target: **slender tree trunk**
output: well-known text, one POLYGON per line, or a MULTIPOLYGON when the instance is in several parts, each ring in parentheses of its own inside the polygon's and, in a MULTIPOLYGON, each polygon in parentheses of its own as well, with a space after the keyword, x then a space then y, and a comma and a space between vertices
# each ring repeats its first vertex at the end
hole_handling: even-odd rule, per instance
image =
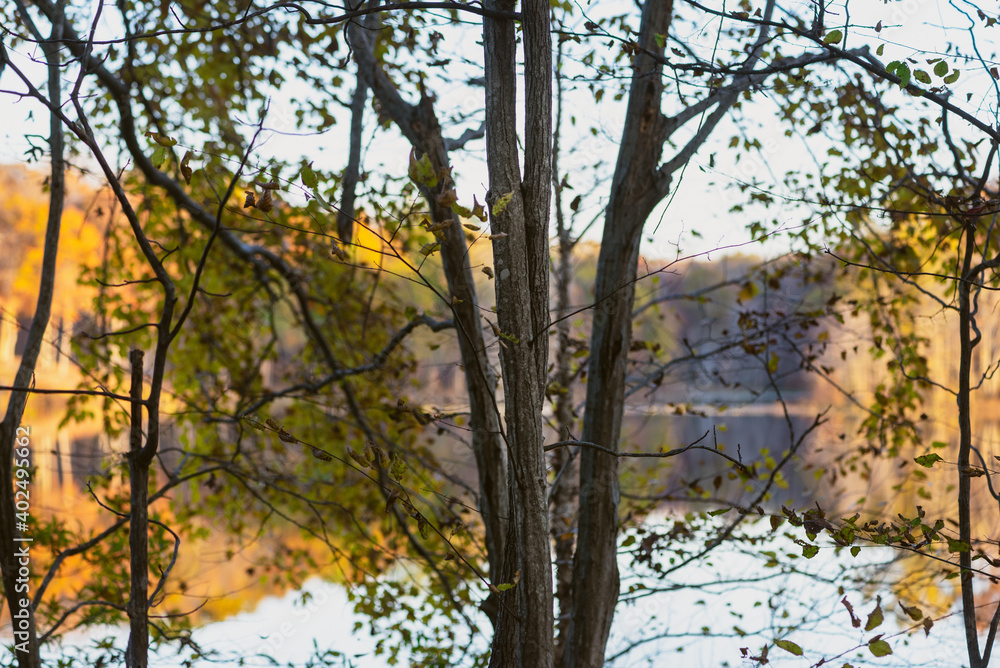
POLYGON ((149 462, 140 455, 142 447, 142 410, 143 350, 130 350, 131 378, 130 396, 131 406, 130 448, 128 458, 130 481, 130 518, 129 533, 131 586, 127 609, 130 625, 130 633, 125 657, 128 668, 143 668, 147 667, 149 642, 148 623, 148 499, 149 462))
MULTIPOLYGON (((548 229, 551 188, 551 56, 550 7, 547 0, 526 0, 522 12, 525 83, 524 181, 520 175, 516 121, 516 30, 512 20, 484 19, 487 150, 490 189, 486 199, 491 208, 498 321, 504 346, 501 351, 509 463, 509 522, 501 580, 514 586, 500 595, 500 610, 489 666, 547 668, 553 665, 553 600, 542 417, 548 349, 548 229)), ((490 9, 513 11, 514 0, 490 0, 483 5, 490 9)))
MULTIPOLYGON (((559 393, 555 402, 555 418, 560 440, 571 440, 574 424, 571 362, 573 353, 570 344, 571 322, 564 318, 570 309, 569 290, 571 283, 571 257, 574 246, 566 219, 563 199, 564 189, 559 168, 563 99, 563 90, 561 69, 563 52, 561 39, 557 48, 557 58, 555 70, 556 104, 553 138, 553 187, 559 255, 555 271, 556 287, 557 338, 555 380, 559 393)), ((554 477, 551 490, 551 529, 555 554, 555 596, 558 613, 554 653, 556 666, 561 665, 566 632, 572 609, 573 556, 578 505, 579 476, 575 450, 570 448, 556 448, 550 457, 554 477)))
MULTIPOLYGON (((28 396, 28 392, 12 391, 4 418, 0 425, 0 567, 9 612, 15 623, 15 658, 19 668, 41 668, 34 602, 24 605, 30 598, 30 588, 24 589, 29 584, 21 569, 28 562, 26 568, 30 569, 30 536, 22 536, 22 530, 18 528, 12 479, 15 436, 23 415, 28 396), (25 613, 27 617, 23 630, 20 621, 25 619, 25 613)), ((49 204, 38 297, 24 352, 13 382, 14 387, 26 388, 33 384, 34 372, 50 316, 55 283, 61 220, 65 195, 64 131, 60 119, 54 114, 50 114, 50 145, 51 167, 49 183, 49 204)), ((61 105, 59 54, 63 28, 61 12, 53 20, 50 40, 40 40, 48 67, 48 96, 55 108, 61 105)))
POLYGON ((363 139, 362 135, 365 104, 367 100, 369 88, 364 78, 359 77, 351 103, 351 117, 349 151, 349 159, 342 178, 341 201, 337 222, 337 231, 340 243, 345 244, 350 244, 352 240, 355 215, 355 208, 356 190, 360 175, 361 146, 363 139))
POLYGON ((974 231, 966 228, 961 274, 961 279, 958 283, 960 349, 958 403, 960 438, 958 460, 959 484, 958 488, 959 538, 969 549, 959 553, 959 562, 961 570, 961 591, 966 639, 971 668, 984 668, 979 646, 972 565, 971 536, 971 479, 969 472, 972 442, 971 419, 971 366, 972 362, 971 281, 971 264, 975 248, 974 231))
MULTIPOLYGON (((485 527, 485 537, 492 580, 499 578, 506 530, 507 497, 507 468, 496 398, 497 379, 488 356, 466 241, 459 216, 447 205, 442 204, 438 198, 454 187, 449 176, 443 176, 435 188, 423 188, 434 223, 442 225, 440 255, 449 290, 470 405, 470 425, 479 481, 479 504, 485 527)), ((352 24, 347 30, 360 73, 393 121, 418 153, 428 157, 436 173, 444 175, 450 174, 450 161, 431 97, 424 96, 416 106, 405 102, 374 59, 374 33, 378 16, 370 15, 363 26, 352 24)), ((495 622, 496 612, 492 597, 483 608, 495 622)))
MULTIPOLYGON (((632 314, 639 247, 644 223, 655 206, 668 192, 671 176, 660 171, 662 148, 670 128, 660 110, 662 91, 662 65, 646 52, 663 54, 655 36, 666 34, 672 17, 672 1, 644 2, 626 117, 598 261, 586 403, 582 439, 618 451, 623 413, 627 358, 631 340, 632 314)), ((618 508, 619 500, 618 465, 617 457, 584 447, 580 463, 580 513, 574 567, 572 616, 562 663, 563 668, 602 667, 604 654, 619 593, 617 557, 618 508)))

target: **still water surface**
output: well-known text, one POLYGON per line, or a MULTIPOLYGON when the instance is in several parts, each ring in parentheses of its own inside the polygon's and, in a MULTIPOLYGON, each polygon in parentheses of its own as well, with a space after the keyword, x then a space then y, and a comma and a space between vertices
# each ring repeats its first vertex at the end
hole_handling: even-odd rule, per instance
MULTIPOLYGON (((927 639, 921 629, 906 633, 889 611, 897 600, 883 592, 863 590, 850 584, 854 566, 869 564, 868 577, 878 571, 877 562, 894 556, 881 548, 866 548, 856 560, 821 538, 821 553, 809 561, 802 559, 802 574, 788 573, 763 564, 759 549, 720 548, 698 564, 685 567, 662 581, 621 557, 623 594, 609 644, 610 665, 620 668, 644 666, 755 666, 743 653, 758 655, 762 644, 787 638, 804 648, 803 658, 773 647, 768 658, 772 665, 810 666, 825 657, 832 666, 963 666, 965 651, 959 616, 938 620, 927 639), (842 599, 847 598, 863 621, 873 607, 876 592, 885 595, 886 625, 868 633, 852 627, 842 599), (877 660, 864 645, 879 633, 885 633, 894 655, 877 660), (803 626, 789 633, 784 627, 788 619, 803 619, 803 626)), ((365 619, 354 614, 343 586, 316 579, 309 580, 301 591, 263 598, 254 608, 198 628, 193 636, 202 647, 219 652, 218 658, 205 666, 274 665, 266 656, 285 664, 303 665, 318 651, 340 653, 327 666, 388 667, 386 656, 374 656, 376 638, 353 629, 357 621, 367 630, 365 619)), ((648 452, 679 447, 708 435, 705 445, 722 445, 726 452, 750 462, 768 452, 778 456, 812 424, 816 411, 802 410, 787 417, 773 412, 697 416, 631 415, 627 422, 627 450, 648 452)), ((623 492, 670 497, 648 520, 649 527, 669 526, 691 508, 712 509, 687 499, 692 480, 704 485, 729 469, 725 461, 705 451, 690 451, 654 471, 634 463, 627 470, 623 492)), ((814 468, 851 445, 856 426, 835 414, 802 445, 803 460, 793 464, 786 488, 765 504, 771 513, 783 504, 800 508, 814 501, 836 506, 866 490, 839 488, 815 480, 814 468)), ((65 637, 67 655, 107 634, 123 649, 127 636, 126 629, 104 629, 65 637)), ((713 496, 739 504, 752 495, 726 482, 713 496)), ((184 666, 186 654, 164 649, 159 652, 153 666, 184 666)), ((768 546, 787 562, 802 549, 787 539, 768 546)), ((762 535, 770 532, 766 522, 758 528, 762 535)), ((907 605, 923 605, 920 600, 907 600, 907 605)), ((399 665, 408 665, 407 657, 401 656, 399 665)))

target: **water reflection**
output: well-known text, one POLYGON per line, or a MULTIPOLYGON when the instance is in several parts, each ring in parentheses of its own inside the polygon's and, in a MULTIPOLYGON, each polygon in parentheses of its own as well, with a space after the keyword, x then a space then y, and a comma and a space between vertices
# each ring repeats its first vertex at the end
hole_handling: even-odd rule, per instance
MULTIPOLYGON (((695 443, 706 448, 720 450, 746 465, 770 457, 777 461, 794 446, 812 425, 815 417, 801 414, 791 415, 787 421, 784 416, 768 413, 731 415, 632 415, 625 420, 628 437, 625 449, 636 452, 667 451, 695 443)), ((756 497, 755 493, 728 475, 735 469, 731 462, 713 453, 702 449, 693 449, 666 460, 631 460, 622 468, 639 476, 632 491, 654 492, 669 500, 708 498, 744 505, 756 497), (644 480, 648 475, 651 485, 644 480)), ((819 498, 812 478, 799 460, 782 476, 788 486, 775 488, 776 497, 766 501, 766 507, 775 511, 780 504, 806 505, 819 498)), ((797 451, 800 457, 806 457, 820 434, 813 434, 812 438, 806 438, 797 451)), ((628 476, 623 485, 630 486, 628 476)))
MULTIPOLYGON (((955 409, 935 411, 919 423, 920 439, 916 445, 906 447, 894 457, 887 456, 887 449, 879 450, 859 432, 864 414, 860 411, 800 402, 790 407, 787 418, 778 404, 745 407, 723 411, 705 408, 702 415, 638 414, 626 415, 624 450, 632 452, 668 451, 700 440, 699 445, 719 449, 745 463, 764 462, 758 479, 747 485, 732 477, 733 465, 715 454, 698 448, 667 459, 630 459, 622 463, 624 496, 636 499, 661 498, 672 508, 702 510, 729 505, 744 507, 755 499, 770 472, 769 460, 779 461, 800 438, 808 432, 761 505, 766 512, 779 512, 782 505, 799 509, 818 504, 832 516, 859 513, 866 517, 897 522, 897 514, 914 518, 918 505, 931 519, 955 515, 955 446, 959 434, 955 409), (930 470, 916 465, 914 458, 930 452, 939 453, 943 460, 930 470), (822 412, 822 424, 811 428, 822 412)), ((1000 414, 982 411, 974 421, 974 442, 989 466, 1000 453, 1000 414)), ((974 536, 995 537, 998 528, 988 520, 995 505, 983 477, 973 480, 973 505, 984 511, 975 514, 974 536)))

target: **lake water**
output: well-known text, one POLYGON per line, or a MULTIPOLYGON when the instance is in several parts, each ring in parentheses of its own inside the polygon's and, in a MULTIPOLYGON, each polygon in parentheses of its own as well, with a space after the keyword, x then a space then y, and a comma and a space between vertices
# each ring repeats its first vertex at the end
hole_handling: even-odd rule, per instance
MULTIPOLYGON (((773 646, 768 657, 772 666, 810 666, 825 657, 831 665, 899 667, 928 666, 951 668, 966 665, 961 622, 957 615, 936 622, 928 638, 920 628, 906 630, 893 615, 891 598, 882 598, 887 622, 871 632, 853 628, 842 599, 846 597, 863 623, 876 604, 850 585, 851 574, 844 563, 868 576, 883 568, 879 560, 891 555, 879 548, 867 548, 855 560, 827 545, 811 560, 802 559, 802 576, 765 568, 759 558, 726 547, 701 563, 678 572, 662 585, 665 591, 629 597, 620 604, 609 644, 608 658, 632 648, 608 663, 616 668, 637 668, 641 666, 683 666, 693 668, 755 665, 742 657, 741 647, 758 656, 763 640, 788 639, 805 650, 800 658, 773 646), (894 654, 877 660, 869 653, 865 643, 882 632, 894 654), (786 633, 784 613, 804 620, 801 629, 786 633), (843 580, 825 583, 812 576, 843 580)), ((390 668, 385 658, 374 656, 375 640, 365 632, 354 632, 354 623, 363 620, 352 613, 343 587, 313 579, 301 591, 264 599, 255 609, 195 630, 194 638, 201 646, 219 652, 209 665, 225 668, 276 665, 263 655, 268 655, 283 665, 306 665, 315 651, 340 653, 322 665, 364 668, 390 668)), ((78 647, 95 638, 111 635, 118 647, 125 647, 126 629, 102 629, 66 637, 66 645, 78 647)), ((163 668, 182 668, 188 656, 170 649, 157 652, 151 664, 163 668)), ((636 572, 623 560, 623 589, 643 578, 646 587, 655 587, 653 579, 636 572)), ((800 551, 792 541, 780 540, 774 546, 779 553, 800 551)), ((398 665, 409 665, 404 655, 398 665)))
MULTIPOLYGON (((806 666, 826 657, 831 665, 914 666, 965 666, 965 646, 958 614, 937 621, 927 639, 919 628, 909 632, 897 624, 898 600, 887 591, 859 584, 879 575, 933 571, 933 565, 912 562, 877 565, 898 555, 884 548, 866 547, 856 560, 827 540, 813 559, 803 559, 801 545, 781 536, 766 547, 749 543, 771 533, 766 523, 751 530, 744 542, 716 549, 710 555, 661 579, 646 566, 636 566, 626 554, 621 558, 623 595, 609 644, 610 665, 620 668, 664 665, 693 667, 754 665, 742 654, 759 655, 761 645, 785 638, 803 647, 803 658, 773 647, 768 658, 772 665, 806 666), (868 633, 853 627, 842 600, 846 597, 864 622, 878 594, 887 618, 885 625, 868 633), (864 643, 884 632, 894 655, 875 660, 864 643), (761 550, 773 551, 781 564, 794 564, 795 571, 768 564, 761 550), (789 632, 785 625, 796 619, 804 621, 800 629, 789 632)), ((344 587, 315 578, 300 591, 265 597, 249 609, 200 627, 193 633, 196 643, 219 654, 207 666, 271 666, 270 657, 284 664, 306 665, 317 652, 329 652, 326 665, 385 668, 387 657, 373 655, 377 639, 367 634, 367 620, 354 614, 344 587)), ((650 452, 680 447, 709 434, 705 444, 723 446, 726 452, 752 462, 767 451, 777 457, 811 422, 816 413, 805 408, 791 415, 791 434, 785 417, 765 408, 755 413, 672 416, 659 414, 630 415, 625 450, 650 452)), ((662 527, 665 534, 688 511, 722 508, 721 498, 740 505, 752 495, 726 481, 716 490, 710 483, 730 466, 711 452, 690 451, 652 470, 645 462, 625 465, 624 494, 661 495, 667 499, 647 522, 648 528, 662 527), (691 481, 711 491, 708 501, 691 499, 691 481)), ((802 448, 809 456, 789 469, 787 487, 764 505, 773 513, 783 504, 802 507, 815 500, 847 512, 844 503, 872 489, 840 488, 816 481, 814 467, 852 445, 856 428, 849 419, 833 415, 802 448)), ((64 656, 72 656, 96 639, 108 635, 120 649, 126 644, 126 630, 114 628, 69 634, 64 641, 64 656)), ((917 590, 903 603, 928 609, 945 604, 954 594, 943 580, 932 587, 917 590)), ((158 652, 152 665, 181 668, 190 655, 167 647, 158 652)), ((714 518, 720 527, 735 511, 714 518)), ((951 438, 944 418, 937 430, 951 438)), ((409 665, 404 655, 398 665, 409 665)), ((690 550, 700 544, 689 540, 690 550)))

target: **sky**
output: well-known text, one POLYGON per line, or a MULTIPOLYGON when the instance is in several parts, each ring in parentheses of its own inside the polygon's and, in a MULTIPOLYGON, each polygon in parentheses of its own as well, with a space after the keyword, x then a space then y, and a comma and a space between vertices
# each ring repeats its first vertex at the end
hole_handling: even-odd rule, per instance
MULTIPOLYGON (((809 213, 789 204, 767 212, 749 207, 739 214, 729 213, 732 206, 744 200, 733 184, 758 178, 775 185, 787 169, 812 167, 799 139, 784 137, 784 128, 773 121, 778 105, 765 90, 755 92, 753 101, 746 106, 744 129, 765 147, 756 155, 745 154, 739 163, 733 163, 728 139, 741 130, 730 120, 724 121, 683 172, 675 176, 671 196, 653 212, 643 242, 644 255, 667 260, 702 252, 707 259, 720 255, 712 249, 771 255, 787 250, 787 242, 777 238, 762 244, 752 242, 745 226, 757 218, 775 218, 783 227, 796 228, 809 213)), ((947 40, 965 40, 967 20, 937 0, 899 0, 886 3, 854 2, 847 13, 841 3, 831 4, 828 27, 850 19, 852 46, 867 40, 872 46, 885 43, 884 62, 917 54, 906 44, 917 45, 926 52, 944 48, 947 40), (880 19, 884 27, 878 35, 871 29, 880 19)), ((293 109, 286 99, 293 89, 272 98, 268 124, 274 132, 266 137, 259 156, 298 161, 303 156, 328 169, 341 169, 346 162, 346 116, 326 134, 296 136, 293 109)), ((0 93, 0 163, 22 162, 30 145, 44 145, 48 114, 33 100, 0 93)), ((601 157, 614 166, 614 138, 620 134, 625 103, 594 105, 588 94, 578 91, 567 96, 567 105, 578 118, 580 127, 593 126, 609 139, 603 147, 589 148, 580 155, 566 155, 564 165, 583 164, 601 157)), ((462 154, 454 153, 460 202, 469 203, 473 194, 482 202, 487 184, 483 140, 477 140, 462 154)), ((405 170, 409 147, 398 137, 381 133, 365 148, 366 169, 382 166, 397 173, 405 170)), ((465 86, 443 91, 437 109, 475 107, 478 99, 465 86)), ((30 59, 40 59, 38 51, 23 45, 10 51, 12 59, 37 81, 43 81, 44 69, 30 59)), ((718 26, 716 20, 707 20, 686 35, 677 35, 690 43, 711 44, 718 26)), ((984 72, 977 79, 970 68, 955 87, 956 91, 975 90, 985 105, 990 89, 983 89, 984 72)), ((591 3, 582 8, 591 16, 602 11, 618 11, 631 5, 620 1, 591 3)), ((9 70, 0 77, 0 91, 21 90, 22 86, 9 70)), ((480 48, 470 33, 467 43, 451 44, 453 50, 470 53, 480 48)), ((581 220, 601 215, 598 206, 583 209, 581 220)), ((598 241, 601 225, 592 226, 586 237, 598 241)), ((958 2, 954 5, 975 13, 970 4, 958 2)), ((804 0, 792 6, 809 6, 804 0)), ((370 117, 365 131, 373 129, 370 117)), ((667 112, 675 108, 668 99, 667 112)), ((573 149, 584 147, 582 140, 573 149)))

